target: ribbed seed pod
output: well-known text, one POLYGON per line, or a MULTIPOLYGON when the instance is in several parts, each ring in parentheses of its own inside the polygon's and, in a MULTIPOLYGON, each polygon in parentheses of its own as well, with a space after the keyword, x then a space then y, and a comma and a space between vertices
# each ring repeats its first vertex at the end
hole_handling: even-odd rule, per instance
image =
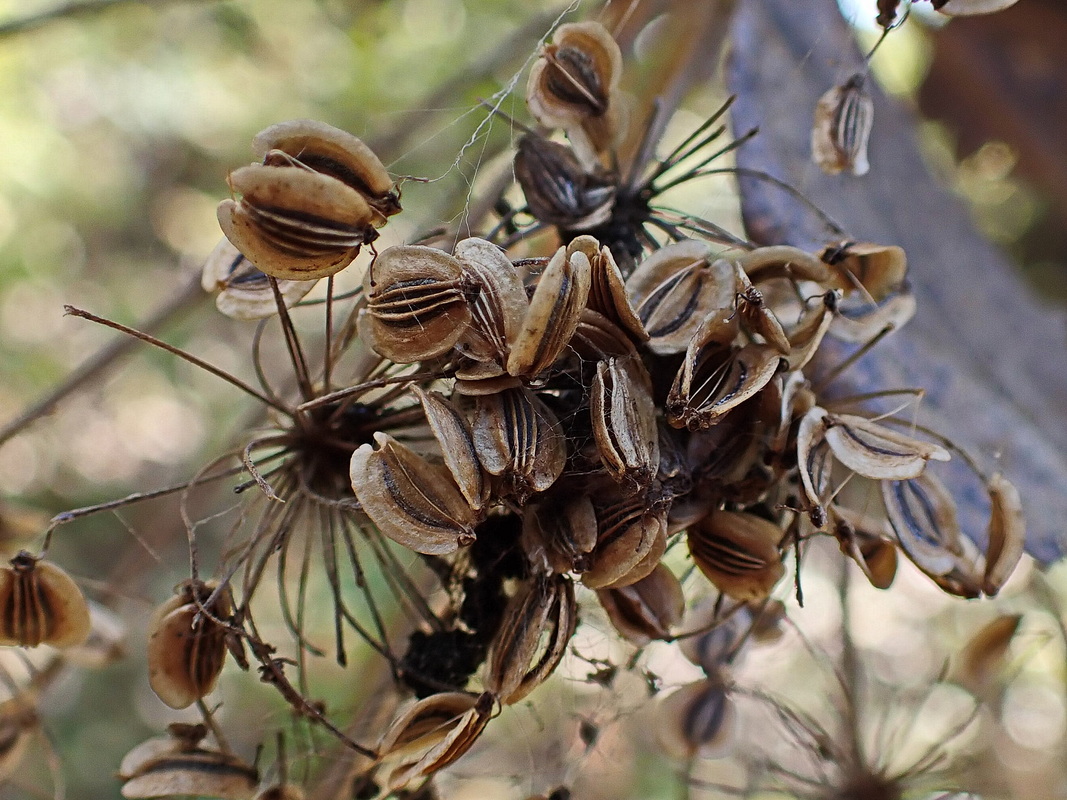
POLYGON ((780 369, 783 360, 776 349, 768 345, 752 343, 740 348, 725 347, 713 339, 707 343, 694 337, 672 387, 666 403, 667 419, 671 425, 696 430, 714 425, 728 412, 763 389, 780 369))
POLYGON ((393 246, 382 252, 364 275, 364 285, 367 307, 360 319, 360 333, 370 346, 381 355, 399 363, 409 363, 434 357, 449 351, 466 331, 471 321, 471 303, 476 293, 475 285, 464 274, 462 264, 454 257, 433 248, 415 245, 393 246))
POLYGON ((649 564, 643 572, 637 569, 654 550, 665 543, 666 527, 666 508, 650 505, 647 492, 627 490, 623 485, 609 482, 588 491, 595 508, 598 530, 597 543, 592 554, 592 566, 582 575, 582 581, 587 587, 595 589, 635 582, 653 570, 655 563, 649 564))
POLYGON ((655 476, 659 465, 659 451, 655 404, 651 392, 651 382, 640 359, 624 360, 610 358, 599 363, 592 384, 590 398, 590 410, 594 439, 602 462, 612 477, 619 481, 630 480, 639 485, 648 485, 655 476))
POLYGON ((515 175, 523 191, 530 213, 540 221, 567 230, 589 230, 608 221, 613 211, 616 188, 613 182, 606 177, 586 172, 570 148, 536 135, 528 134, 520 138, 514 162, 515 175))
POLYGON ((464 497, 473 510, 479 511, 489 499, 490 487, 481 467, 470 429, 465 419, 451 402, 436 392, 427 392, 415 385, 412 390, 420 402, 431 430, 441 449, 443 460, 464 497))
POLYGON ((27 552, 21 550, 0 573, 0 645, 18 645, 30 647, 46 644, 61 648, 82 644, 88 637, 91 625, 88 606, 80 590, 69 575, 56 565, 36 558, 27 552))
POLYGON ((561 575, 551 576, 540 575, 534 578, 512 598, 487 658, 486 687, 503 705, 510 705, 520 701, 550 676, 564 655, 577 623, 577 611, 572 580, 561 575))
POLYGON ((581 251, 588 257, 591 267, 591 285, 587 308, 602 315, 628 334, 633 341, 640 343, 648 340, 649 336, 628 297, 624 279, 609 247, 600 245, 595 238, 584 234, 572 240, 568 246, 568 252, 581 251))
POLYGON ((188 581, 177 587, 175 596, 163 603, 154 613, 149 628, 148 655, 149 681, 152 688, 162 701, 172 708, 182 709, 202 698, 213 690, 224 664, 226 652, 226 628, 218 621, 226 621, 232 613, 232 602, 228 588, 220 591, 214 582, 188 581))
POLYGON ((137 746, 123 758, 118 775, 124 782, 121 790, 123 797, 131 799, 192 796, 225 800, 250 800, 255 793, 259 778, 257 770, 233 754, 203 747, 201 741, 206 733, 203 726, 170 725, 170 736, 153 738, 137 746))
POLYGON ((943 483, 927 471, 918 477, 908 480, 881 482, 882 494, 889 521, 904 552, 926 574, 934 578, 950 574, 957 566, 959 558, 963 553, 962 533, 959 527, 955 502, 943 483))
POLYGON ((660 741, 669 755, 679 760, 687 762, 698 756, 702 758, 714 758, 722 755, 732 744, 736 728, 736 713, 729 694, 720 677, 716 676, 689 684, 664 698, 658 710, 660 720, 658 732, 660 741))
POLYGON ((512 344, 518 336, 529 306, 529 302, 518 269, 498 246, 482 239, 468 237, 456 245, 454 254, 477 291, 471 305, 471 324, 457 346, 458 350, 468 357, 481 361, 492 361, 502 366, 507 363, 512 344))
POLYGON ((667 640, 670 636, 671 628, 679 623, 685 610, 685 598, 681 584, 671 571, 664 564, 657 564, 654 570, 642 579, 624 587, 598 590, 597 595, 611 622, 618 632, 636 646, 641 647, 656 639, 667 640))
POLYGON ((846 170, 857 176, 866 174, 870 167, 866 153, 873 122, 874 103, 865 85, 866 76, 861 73, 852 76, 840 86, 835 86, 824 94, 817 103, 811 137, 812 159, 826 174, 837 174, 846 170))
POLYGON ((824 418, 825 429, 824 437, 836 459, 859 475, 876 480, 904 480, 916 477, 921 474, 930 460, 949 461, 950 455, 946 449, 937 444, 918 439, 888 428, 864 417, 846 414, 827 414, 824 418))
POLYGON ((779 551, 779 544, 783 537, 783 531, 774 523, 750 513, 723 511, 715 511, 688 531, 689 550, 697 566, 720 591, 739 600, 757 600, 766 597, 785 572, 779 551))

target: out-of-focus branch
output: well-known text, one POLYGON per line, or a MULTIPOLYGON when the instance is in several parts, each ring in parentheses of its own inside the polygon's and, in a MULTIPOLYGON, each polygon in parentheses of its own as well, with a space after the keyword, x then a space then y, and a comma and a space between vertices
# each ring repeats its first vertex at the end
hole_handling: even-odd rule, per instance
POLYGON ((22 17, 0 22, 0 39, 39 28, 55 20, 92 14, 125 4, 160 5, 171 2, 214 2, 218 0, 80 0, 22 17))

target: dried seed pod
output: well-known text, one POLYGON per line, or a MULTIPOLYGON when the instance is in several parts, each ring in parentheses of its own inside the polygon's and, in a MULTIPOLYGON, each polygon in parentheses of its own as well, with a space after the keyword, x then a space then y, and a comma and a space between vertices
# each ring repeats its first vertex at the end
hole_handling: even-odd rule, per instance
POLYGON ((39 723, 37 712, 31 701, 24 695, 17 695, 0 703, 0 781, 5 782, 15 774, 25 756, 31 739, 39 723))
POLYGON ((685 686, 668 696, 661 702, 658 712, 661 721, 657 731, 660 742, 670 756, 687 763, 696 758, 714 758, 723 755, 732 745, 736 727, 736 713, 728 691, 719 677, 710 677, 685 686))
POLYGON ((590 409, 594 438, 601 461, 612 477, 619 481, 630 480, 639 485, 648 485, 657 472, 659 464, 658 430, 656 423, 656 411, 651 392, 651 382, 641 361, 611 358, 598 364, 591 388, 590 409))
POLYGON ((816 106, 814 123, 811 137, 812 159, 825 173, 833 175, 846 170, 857 176, 865 175, 869 170, 867 147, 873 123, 874 103, 865 85, 867 77, 862 73, 857 73, 840 85, 829 90, 820 98, 816 106))
POLYGON ((701 326, 710 337, 714 319, 723 328, 716 337, 723 342, 732 340, 737 332, 737 321, 732 312, 737 291, 735 270, 727 260, 712 260, 710 245, 694 240, 684 240, 661 248, 641 262, 626 281, 626 288, 636 308, 637 316, 649 335, 648 348, 658 356, 684 352, 701 326))
POLYGON ((380 227, 388 216, 398 213, 401 209, 393 181, 379 159, 367 145, 358 138, 344 131, 319 121, 307 119, 298 119, 275 124, 260 132, 253 140, 253 150, 265 163, 286 165, 297 163, 312 171, 331 176, 363 195, 380 218, 374 221, 375 227, 380 227))
POLYGON ((825 248, 819 257, 832 269, 831 285, 847 294, 860 290, 870 299, 881 301, 898 292, 903 288, 907 272, 907 261, 905 251, 901 247, 846 241, 825 248))
POLYGON ((1000 686, 1011 642, 1017 631, 1022 618, 1022 614, 1004 614, 983 625, 968 641, 954 660, 948 678, 980 698, 989 698, 1000 686))
POLYGON ((384 735, 378 747, 380 756, 388 767, 387 788, 389 792, 395 792, 414 780, 428 776, 454 762, 469 750, 489 721, 494 705, 494 698, 488 693, 477 695, 456 692, 432 695, 412 703, 400 712, 384 735))
POLYGON ((80 644, 88 637, 91 625, 88 606, 80 590, 70 576, 56 565, 36 558, 26 551, 21 551, 0 572, 0 645, 19 645, 32 648, 44 643, 61 649, 80 644))
POLYGON ((1000 474, 996 472, 986 485, 991 507, 991 513, 987 533, 988 543, 985 556, 985 569, 981 591, 990 596, 996 595, 1015 568, 1022 556, 1025 543, 1025 525, 1020 497, 1016 488, 1000 474))
POLYGON ((471 302, 476 291, 472 281, 463 273, 463 266, 456 258, 433 248, 415 245, 393 246, 380 253, 363 278, 367 307, 361 319, 360 334, 374 350, 384 357, 399 363, 409 363, 434 357, 449 351, 467 330, 471 320, 471 302))
POLYGON ((125 799, 192 796, 225 800, 251 800, 256 791, 259 777, 256 769, 233 754, 203 747, 201 741, 206 733, 202 725, 191 726, 175 724, 170 727, 170 736, 147 740, 133 749, 123 758, 118 775, 124 781, 121 792, 125 799))
POLYGON ((597 595, 612 624, 621 635, 640 648, 655 639, 666 640, 670 638, 671 628, 680 622, 685 609, 685 598, 680 582, 665 565, 657 563, 655 569, 642 579, 625 587, 599 590, 597 595))
POLYGON ((164 703, 175 709, 185 708, 211 692, 214 688, 225 662, 227 629, 217 620, 225 621, 232 615, 232 602, 228 588, 220 591, 214 582, 188 581, 177 587, 175 595, 156 609, 149 626, 148 657, 149 681, 153 690, 164 703))
MULTIPOLYGON (((202 270, 202 285, 205 291, 219 293, 216 297, 216 306, 221 313, 234 319, 248 320, 265 318, 278 313, 276 298, 267 275, 257 268, 228 239, 223 238, 208 257, 202 270)), ((279 280, 277 284, 279 292, 287 308, 300 301, 315 285, 316 281, 301 281, 279 280)))
POLYGON ((775 348, 762 344, 749 344, 739 348, 727 348, 713 339, 704 341, 702 336, 693 340, 668 396, 666 406, 667 420, 671 425, 696 430, 714 425, 725 414, 764 388, 779 370, 782 360, 775 348))
POLYGON ((608 177, 587 172, 570 148, 536 135, 528 134, 520 138, 514 161, 515 176, 523 191, 530 213, 542 223, 554 225, 563 230, 590 230, 610 220, 614 205, 616 186, 608 177))
POLYGON ((610 483, 590 492, 596 514, 598 534, 590 568, 582 575, 582 582, 589 588, 596 589, 619 585, 620 581, 627 577, 637 581, 653 569, 655 564, 648 565, 644 572, 635 570, 656 547, 665 541, 666 523, 666 508, 649 503, 648 493, 628 491, 619 484, 610 483))
POLYGON ((714 511, 689 531, 687 537, 690 552, 696 565, 721 592, 739 600, 758 600, 766 597, 785 572, 778 546, 784 534, 777 524, 752 514, 743 512, 714 511))
POLYGON ((526 94, 527 103, 534 116, 543 126, 563 128, 585 162, 595 163, 596 153, 605 151, 613 145, 620 132, 620 107, 618 85, 622 70, 622 56, 618 45, 603 25, 593 21, 561 24, 555 31, 552 44, 548 45, 531 69, 526 94))
POLYGON ((520 503, 525 503, 531 494, 546 491, 562 473, 566 460, 566 444, 557 419, 548 407, 529 389, 519 387, 476 398, 472 433, 478 457, 487 472, 503 478, 520 503))
POLYGON ((897 552, 893 540, 893 532, 887 519, 872 517, 835 504, 830 507, 831 530, 837 538, 842 552, 853 559, 873 586, 880 589, 887 589, 894 581, 897 565, 897 552))
POLYGON ((387 434, 375 432, 374 437, 378 450, 365 443, 352 454, 350 473, 353 490, 364 511, 380 532, 402 545, 419 553, 438 555, 450 553, 474 542, 475 514, 445 467, 432 464, 387 434))
POLYGON ((226 238, 260 270, 280 280, 311 280, 334 274, 347 266, 354 258, 362 244, 371 242, 378 236, 373 224, 379 215, 360 193, 333 177, 296 166, 279 167, 264 165, 252 165, 233 170, 228 179, 231 189, 243 197, 238 201, 226 199, 217 208, 218 221, 226 238))
POLYGON ((801 418, 797 434, 797 454, 798 470, 807 503, 813 515, 821 515, 822 523, 813 522, 818 529, 825 525, 825 511, 823 507, 829 497, 833 460, 830 448, 825 438, 827 411, 821 407, 814 406, 801 418))
POLYGON ((507 372, 513 376, 532 377, 538 375, 554 363, 569 342, 578 325, 590 291, 591 271, 589 260, 581 251, 570 252, 561 247, 549 262, 539 280, 520 330, 513 344, 507 363, 507 372))
POLYGON ((750 331, 760 336, 783 355, 789 354, 791 348, 789 340, 778 318, 766 303, 763 294, 753 283, 738 262, 734 262, 737 291, 735 297, 736 308, 743 324, 750 331))
POLYGON ((901 328, 914 316, 916 309, 916 300, 909 290, 893 295, 876 304, 871 304, 865 301, 857 306, 841 302, 829 330, 829 335, 841 341, 858 344, 866 344, 878 335, 901 328))
POLYGON ((804 368, 815 354, 834 320, 838 302, 838 294, 832 291, 824 295, 822 304, 817 302, 805 311, 798 323, 788 332, 789 350, 786 358, 788 372, 795 374, 804 368))
POLYGON ((518 270, 498 246, 482 239, 470 238, 460 241, 455 248, 454 255, 477 290, 475 298, 471 304, 471 324, 457 347, 465 356, 482 361, 490 360, 502 365, 507 363, 512 343, 518 336, 529 306, 529 302, 518 270))
POLYGON ((937 577, 948 575, 956 568, 960 557, 963 553, 961 541, 963 537, 958 524, 955 501, 941 482, 928 472, 909 480, 880 482, 889 521, 905 554, 928 576, 937 577))
POLYGON ((628 334, 633 341, 640 343, 648 340, 649 336, 628 297, 624 279, 609 247, 600 245, 594 237, 585 235, 574 238, 567 247, 569 252, 580 251, 586 255, 591 264, 591 286, 588 301, 588 308, 602 315, 628 334))
POLYGON ((466 421, 453 404, 436 392, 426 392, 421 387, 413 386, 412 390, 422 405, 428 424, 441 449, 444 462, 471 508, 477 512, 488 502, 490 489, 477 456, 472 434, 466 421))
POLYGON ((748 251, 732 251, 722 256, 740 267, 754 285, 773 279, 805 280, 823 283, 830 279, 831 273, 820 259, 808 252, 795 247, 785 245, 762 246, 748 251))
POLYGON ((916 477, 921 474, 930 460, 949 461, 950 453, 939 445, 918 439, 888 428, 861 416, 845 414, 827 414, 824 418, 826 429, 824 436, 835 458, 859 475, 872 479, 904 480, 916 477))
POLYGON ((488 652, 485 686, 504 706, 517 703, 545 681, 556 668, 565 653, 577 623, 577 609, 572 581, 562 575, 548 576, 541 575, 534 578, 511 599, 500 628, 488 652))
POLYGON ((587 308, 582 310, 580 320, 569 346, 580 358, 590 361, 601 361, 613 357, 636 360, 640 358, 633 342, 620 327, 598 312, 587 308))
POLYGON ((523 530, 522 537, 523 549, 530 561, 536 565, 542 563, 556 573, 584 573, 591 565, 591 554, 596 545, 598 532, 596 515, 592 503, 586 494, 571 495, 552 493, 541 502, 528 508, 523 515, 523 530))

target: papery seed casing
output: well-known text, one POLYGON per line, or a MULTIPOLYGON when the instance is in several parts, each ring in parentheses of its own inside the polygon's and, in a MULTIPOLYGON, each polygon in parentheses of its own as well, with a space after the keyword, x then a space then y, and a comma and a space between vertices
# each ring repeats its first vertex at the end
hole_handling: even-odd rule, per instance
POLYGON ((864 417, 846 414, 827 414, 824 419, 826 430, 824 437, 837 460, 861 476, 877 480, 904 480, 916 477, 923 472, 929 460, 948 461, 950 456, 947 450, 939 445, 915 438, 888 428, 864 417))
POLYGON ((767 596, 785 572, 779 551, 779 544, 783 536, 782 530, 774 523, 749 513, 724 511, 715 511, 687 532, 690 552, 696 565, 721 592, 740 600, 758 600, 767 596))
POLYGON ((651 383, 641 361, 611 358, 598 364, 591 389, 590 408, 594 437, 601 460, 608 471, 616 480, 630 479, 639 484, 647 485, 655 475, 659 465, 658 429, 656 423, 656 411, 651 392, 651 383))
POLYGON ((621 588, 598 590, 597 595, 615 629, 629 641, 641 648, 654 639, 669 639, 672 627, 679 623, 685 609, 685 598, 680 582, 665 565, 658 563, 652 572, 640 580, 621 588))
POLYGON ((461 264, 464 273, 478 289, 471 306, 471 324, 457 347, 464 355, 481 361, 491 360, 501 365, 507 364, 512 344, 517 338, 529 307, 529 303, 518 269, 498 246, 482 239, 470 238, 461 241, 455 246, 454 256, 461 264))
MULTIPOLYGON (((265 318, 278 313, 276 298, 267 275, 257 268, 224 237, 208 257, 204 265, 202 275, 202 286, 206 292, 219 292, 216 298, 216 305, 220 312, 231 318, 246 320, 265 318)), ((279 280, 276 286, 287 308, 300 301, 315 285, 315 281, 297 281, 279 280)))
POLYGON ((836 86, 826 92, 817 103, 811 137, 812 159, 825 173, 833 175, 846 170, 857 176, 865 175, 870 167, 867 155, 868 142, 872 128, 874 108, 873 101, 865 85, 866 77, 861 73, 852 76, 840 86, 836 86))
POLYGON ((37 559, 23 550, 11 560, 10 565, 0 569, 0 645, 19 645, 32 648, 45 643, 61 649, 83 643, 88 636, 91 623, 87 604, 82 593, 73 580, 63 569, 49 562, 37 559))

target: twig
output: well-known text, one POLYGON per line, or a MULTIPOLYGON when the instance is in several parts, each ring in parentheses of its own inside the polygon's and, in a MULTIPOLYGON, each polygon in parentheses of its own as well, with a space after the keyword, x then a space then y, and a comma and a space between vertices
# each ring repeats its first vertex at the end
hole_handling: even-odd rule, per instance
MULTIPOLYGON (((170 2, 178 0, 82 0, 78 2, 73 2, 19 18, 0 23, 0 38, 15 35, 41 27, 52 21, 69 17, 87 15, 128 3, 142 5, 170 2)), ((184 0, 184 2, 209 2, 214 0, 184 0)))

